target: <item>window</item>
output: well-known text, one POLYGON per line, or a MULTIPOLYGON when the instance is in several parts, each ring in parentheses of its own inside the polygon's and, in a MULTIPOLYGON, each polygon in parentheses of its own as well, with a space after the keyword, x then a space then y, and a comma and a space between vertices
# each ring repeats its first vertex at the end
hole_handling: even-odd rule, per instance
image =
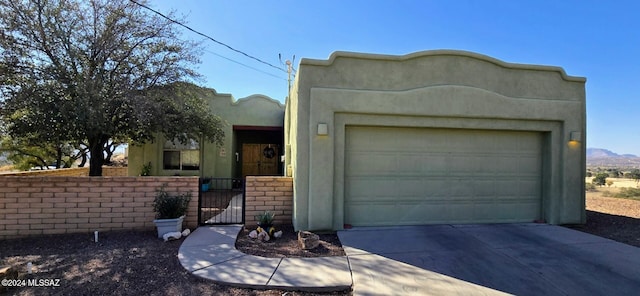
POLYGON ((183 144, 175 140, 171 141, 166 141, 164 145, 163 158, 163 168, 166 170, 200 170, 200 155, 199 144, 194 140, 190 140, 187 144, 183 144))

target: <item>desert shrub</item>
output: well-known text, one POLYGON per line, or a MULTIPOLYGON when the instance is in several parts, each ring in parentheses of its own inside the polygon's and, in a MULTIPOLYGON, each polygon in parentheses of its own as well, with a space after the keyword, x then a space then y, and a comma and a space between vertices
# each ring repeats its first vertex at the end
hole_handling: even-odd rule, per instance
POLYGON ((614 181, 610 180, 607 180, 606 183, 607 186, 610 187, 614 184, 614 181))
POLYGON ((636 183, 640 182, 640 169, 633 169, 632 171, 628 173, 628 178, 634 179, 636 182, 636 183))
POLYGON ((585 191, 590 192, 596 191, 596 185, 592 183, 585 183, 585 191))
POLYGON ((606 179, 609 175, 606 173, 599 173, 592 179, 592 183, 599 186, 604 186, 606 183, 606 179))
POLYGON ((614 194, 613 197, 621 198, 640 199, 640 188, 622 188, 619 192, 614 194))

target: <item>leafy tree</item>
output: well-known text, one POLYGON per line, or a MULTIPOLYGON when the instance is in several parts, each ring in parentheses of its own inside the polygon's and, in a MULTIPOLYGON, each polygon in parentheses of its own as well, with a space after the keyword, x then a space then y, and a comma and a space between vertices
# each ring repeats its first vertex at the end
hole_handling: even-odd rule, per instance
POLYGON ((614 178, 618 178, 623 174, 616 168, 607 169, 608 173, 609 171, 609 177, 614 178))
POLYGON ((609 175, 608 173, 597 173, 595 177, 592 179, 592 183, 599 186, 604 186, 606 183, 606 178, 610 176, 609 175))
POLYGON ((101 176, 110 141, 128 139, 138 143, 152 140, 160 132, 185 142, 190 138, 207 140, 221 144, 223 136, 220 119, 210 114, 207 103, 192 93, 193 85, 176 82, 197 78, 198 74, 189 67, 198 62, 198 45, 192 42, 181 41, 173 22, 150 13, 134 3, 126 0, 17 0, 0 2, 0 112, 8 133, 14 138, 26 138, 30 141, 45 142, 57 147, 74 143, 86 143, 90 156, 90 176, 101 176))
POLYGON ((49 167, 62 168, 69 168, 78 159, 82 157, 83 151, 78 150, 71 145, 65 144, 58 146, 45 142, 35 141, 26 137, 20 138, 4 137, 0 143, 0 151, 6 153, 7 159, 13 163, 15 168, 23 170, 28 170, 34 167, 38 167, 42 169, 48 169, 49 167))
POLYGON ((629 176, 630 178, 635 180, 637 184, 640 180, 640 169, 633 169, 629 174, 629 176))

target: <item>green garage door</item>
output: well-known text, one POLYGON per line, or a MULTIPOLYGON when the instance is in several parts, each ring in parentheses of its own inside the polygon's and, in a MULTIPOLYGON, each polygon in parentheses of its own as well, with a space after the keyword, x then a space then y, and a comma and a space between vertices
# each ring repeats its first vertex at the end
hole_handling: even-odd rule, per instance
POLYGON ((345 161, 345 223, 357 226, 428 224, 445 223, 476 223, 529 222, 540 218, 541 206, 542 134, 535 132, 415 128, 369 127, 348 126, 346 130, 345 161))

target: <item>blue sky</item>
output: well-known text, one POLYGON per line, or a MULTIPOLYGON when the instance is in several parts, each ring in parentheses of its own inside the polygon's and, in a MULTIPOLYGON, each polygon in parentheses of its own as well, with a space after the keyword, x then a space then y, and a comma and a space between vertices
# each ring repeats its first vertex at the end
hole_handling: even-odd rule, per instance
MULTIPOLYGON (((636 116, 640 115, 640 1, 566 1, 545 0, 525 1, 490 0, 432 1, 424 0, 286 1, 230 1, 186 0, 176 1, 156 0, 150 2, 150 6, 164 13, 174 10, 179 15, 185 16, 189 26, 233 47, 275 65, 281 65, 277 54, 282 54, 283 60, 290 59, 295 55, 295 67, 301 58, 327 59, 333 51, 350 51, 400 55, 422 50, 449 49, 472 51, 508 62, 560 66, 570 75, 587 77, 587 147, 605 148, 621 154, 640 154, 640 122, 636 116)), ((198 69, 205 79, 201 84, 223 93, 231 93, 236 99, 255 94, 263 94, 283 102, 287 92, 286 73, 254 61, 210 41, 204 41, 205 50, 198 69), (250 69, 236 62, 258 69, 250 69)), ((184 39, 205 40, 201 36, 185 31, 184 39)))

